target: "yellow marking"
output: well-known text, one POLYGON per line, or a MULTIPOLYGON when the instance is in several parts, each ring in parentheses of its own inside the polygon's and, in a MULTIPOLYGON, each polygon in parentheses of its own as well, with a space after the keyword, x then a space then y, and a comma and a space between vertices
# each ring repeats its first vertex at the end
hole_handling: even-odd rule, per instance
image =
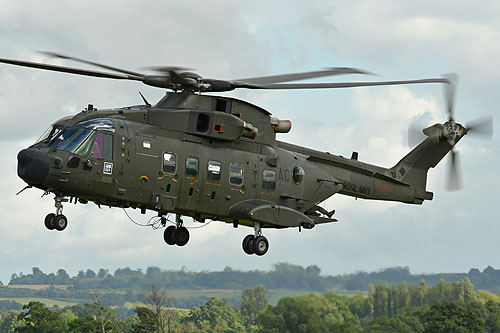
POLYGON ((220 186, 221 184, 209 182, 206 182, 207 186, 208 185, 220 186))
POLYGON ((150 179, 146 176, 141 176, 140 179, 143 179, 148 180, 150 179))
POLYGON ((159 180, 161 180, 165 178, 165 177, 169 177, 170 178, 175 182, 177 182, 177 181, 174 176, 167 174, 163 175, 162 176, 157 178, 159 180))
POLYGON ((273 196, 274 198, 275 194, 266 192, 260 192, 260 194, 265 195, 273 196))
POLYGON ((236 188, 231 188, 231 190, 235 191, 239 191, 240 193, 245 194, 245 193, 242 189, 236 188))

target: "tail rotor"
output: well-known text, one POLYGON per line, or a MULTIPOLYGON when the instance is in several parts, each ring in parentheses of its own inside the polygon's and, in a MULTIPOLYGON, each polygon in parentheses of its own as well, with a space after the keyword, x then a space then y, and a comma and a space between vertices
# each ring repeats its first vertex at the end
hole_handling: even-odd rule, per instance
POLYGON ((455 110, 456 87, 458 78, 456 74, 447 74, 443 76, 446 80, 444 90, 446 109, 448 116, 448 121, 443 124, 436 124, 421 130, 422 126, 415 122, 410 125, 408 131, 408 142, 411 148, 419 144, 427 138, 431 138, 436 140, 436 144, 441 141, 446 141, 451 145, 446 188, 449 191, 459 191, 462 187, 462 178, 460 169, 459 154, 454 148, 456 144, 464 135, 469 134, 476 135, 483 138, 491 138, 493 134, 493 120, 492 116, 478 118, 467 123, 465 127, 460 124, 455 122, 454 114, 455 110))

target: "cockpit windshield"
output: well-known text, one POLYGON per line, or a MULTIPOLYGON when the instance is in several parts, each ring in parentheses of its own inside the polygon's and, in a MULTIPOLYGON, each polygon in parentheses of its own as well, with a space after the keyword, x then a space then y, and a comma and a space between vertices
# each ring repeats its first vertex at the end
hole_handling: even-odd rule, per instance
POLYGON ((55 124, 50 127, 34 145, 45 145, 52 148, 63 150, 75 153, 79 155, 86 155, 91 145, 97 129, 112 132, 114 132, 114 127, 113 122, 109 119, 101 118, 78 123, 70 127, 65 127, 61 125, 55 124))

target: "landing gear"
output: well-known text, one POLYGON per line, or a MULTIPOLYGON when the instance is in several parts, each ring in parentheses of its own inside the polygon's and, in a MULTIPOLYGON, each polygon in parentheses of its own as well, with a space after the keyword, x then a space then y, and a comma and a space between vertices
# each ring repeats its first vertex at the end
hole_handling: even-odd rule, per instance
POLYGON ((66 217, 62 213, 63 207, 62 203, 69 200, 61 196, 57 196, 53 199, 55 200, 56 213, 50 213, 45 217, 44 224, 47 229, 52 230, 62 231, 67 228, 68 221, 66 217))
POLYGON ((256 255, 261 256, 268 252, 269 247, 269 243, 266 237, 263 236, 259 236, 255 238, 253 246, 254 251, 256 255))
POLYGON ((255 234, 253 235, 251 234, 246 236, 243 240, 242 245, 244 252, 250 255, 255 254, 259 256, 266 254, 269 248, 269 243, 266 237, 263 236, 261 230, 260 225, 257 221, 254 226, 255 234))
POLYGON ((49 213, 45 218, 44 223, 47 229, 52 230, 56 229, 55 228, 55 219, 56 215, 53 213, 49 213))
POLYGON ((176 229, 174 226, 170 226, 166 228, 164 232, 164 241, 169 245, 175 245, 175 241, 174 240, 173 235, 176 229))
POLYGON ((243 239, 242 246, 245 253, 250 255, 253 254, 254 254, 253 246, 254 242, 254 235, 250 235, 252 234, 248 235, 243 239))
POLYGON ((165 242, 169 245, 174 245, 183 246, 188 243, 190 237, 188 229, 183 226, 181 216, 177 214, 176 221, 177 227, 171 226, 167 227, 164 232, 164 238, 165 242))
POLYGON ((62 231, 67 227, 67 223, 68 223, 67 219, 64 215, 60 214, 55 217, 55 229, 58 231, 62 231))

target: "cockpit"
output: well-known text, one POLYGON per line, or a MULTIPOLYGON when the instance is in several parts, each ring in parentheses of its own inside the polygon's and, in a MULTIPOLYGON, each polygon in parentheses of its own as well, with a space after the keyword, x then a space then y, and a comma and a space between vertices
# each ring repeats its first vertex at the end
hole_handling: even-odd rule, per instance
POLYGON ((106 158, 110 154, 106 150, 111 149, 112 143, 112 137, 111 133, 115 131, 112 119, 102 118, 87 121, 81 122, 69 127, 63 126, 61 121, 57 122, 47 129, 41 137, 36 142, 33 146, 44 147, 48 147, 71 152, 78 155, 85 156, 88 152, 95 138, 95 146, 93 149, 94 154, 100 155, 97 158, 106 158), (109 134, 101 133, 108 132, 109 134))

